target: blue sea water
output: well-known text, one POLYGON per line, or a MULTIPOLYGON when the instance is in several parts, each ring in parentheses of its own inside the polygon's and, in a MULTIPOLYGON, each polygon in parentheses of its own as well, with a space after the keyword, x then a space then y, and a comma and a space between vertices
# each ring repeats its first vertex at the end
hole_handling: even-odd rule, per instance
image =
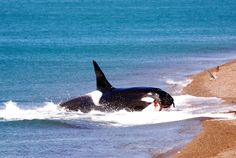
POLYGON ((194 120, 166 123, 152 123, 148 120, 141 125, 129 124, 118 118, 118 122, 122 122, 125 126, 112 126, 109 121, 94 121, 98 114, 85 120, 82 114, 75 118, 71 116, 65 120, 62 115, 51 117, 51 112, 47 118, 43 110, 43 118, 39 109, 44 107, 46 102, 57 104, 62 101, 95 90, 95 77, 91 61, 96 60, 101 66, 111 83, 116 87, 149 86, 160 87, 174 95, 180 95, 171 88, 167 81, 184 81, 189 75, 230 60, 236 58, 236 2, 232 0, 225 1, 219 0, 181 0, 177 1, 171 0, 103 0, 44 0, 10 0, 8 1, 0 1, 0 131, 0 157, 151 157, 156 151, 164 152, 178 145, 182 145, 191 139, 199 130, 199 120, 194 120), (191 124, 196 124, 195 130, 189 127, 190 133, 187 126, 191 124), (10 99, 17 104, 9 103, 10 99), (33 109, 37 111, 27 112, 33 109), (29 115, 33 113, 38 116, 29 115))

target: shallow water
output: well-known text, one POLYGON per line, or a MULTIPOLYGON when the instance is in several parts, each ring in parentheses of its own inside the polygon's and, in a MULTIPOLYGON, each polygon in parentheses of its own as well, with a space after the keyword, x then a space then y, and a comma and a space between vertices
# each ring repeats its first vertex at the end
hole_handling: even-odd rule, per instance
POLYGON ((168 123, 164 124, 149 125, 130 127, 123 127, 121 128, 98 125, 85 125, 82 123, 74 121, 64 121, 33 120, 27 121, 0 122, 2 137, 4 137, 0 143, 1 145, 1 157, 33 157, 58 157, 62 155, 64 157, 128 157, 149 157, 155 153, 171 149, 173 147, 177 147, 189 140, 193 135, 199 131, 199 121, 195 120, 190 120, 183 122, 168 123), (179 137, 176 137, 176 133, 178 133, 179 137), (192 125, 191 129, 188 125, 192 125))
POLYGON ((206 117, 217 118, 233 118, 234 116, 226 114, 218 114, 222 111, 226 111, 233 107, 223 106, 221 100, 214 98, 199 98, 180 94, 182 87, 188 83, 187 77, 192 74, 235 58, 236 34, 236 4, 234 0, 226 1, 217 0, 213 1, 188 1, 184 0, 178 1, 165 0, 157 1, 132 0, 120 1, 111 0, 107 1, 91 0, 86 1, 76 0, 52 0, 44 1, 13 0, 0 2, 0 103, 0 157, 118 157, 151 157, 154 153, 163 152, 187 142, 200 130, 200 122, 198 118, 206 117), (95 77, 91 63, 93 59, 98 62, 111 83, 116 87, 150 86, 159 87, 174 95, 176 107, 162 112, 155 111, 152 107, 142 112, 131 112, 122 111, 111 113, 103 113, 95 111, 85 114, 79 112, 69 113, 57 107, 60 102, 95 90, 95 77))

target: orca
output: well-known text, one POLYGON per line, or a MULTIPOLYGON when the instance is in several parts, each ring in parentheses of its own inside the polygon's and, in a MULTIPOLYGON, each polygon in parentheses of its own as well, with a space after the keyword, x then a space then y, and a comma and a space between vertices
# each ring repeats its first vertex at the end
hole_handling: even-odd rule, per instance
POLYGON ((80 111, 86 113, 92 110, 97 110, 105 112, 118 111, 124 109, 128 111, 141 111, 146 108, 151 104, 155 107, 159 107, 159 112, 164 108, 169 108, 172 104, 174 107, 174 100, 171 95, 164 91, 159 88, 149 87, 142 87, 120 88, 116 88, 111 85, 108 81, 98 64, 94 60, 93 62, 94 69, 96 77, 97 90, 92 92, 70 100, 64 102, 59 105, 67 110, 74 111, 80 111))

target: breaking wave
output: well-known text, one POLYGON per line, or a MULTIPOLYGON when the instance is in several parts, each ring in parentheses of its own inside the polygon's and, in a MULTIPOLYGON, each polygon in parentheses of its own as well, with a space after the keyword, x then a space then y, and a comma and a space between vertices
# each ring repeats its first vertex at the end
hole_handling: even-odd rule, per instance
POLYGON ((76 112, 69 112, 59 107, 59 105, 52 102, 45 102, 42 106, 28 109, 20 108, 16 102, 10 101, 6 102, 0 110, 0 121, 5 121, 28 120, 73 120, 93 122, 99 122, 107 125, 118 126, 129 126, 160 123, 176 121, 185 120, 187 119, 205 117, 214 118, 231 119, 236 117, 232 114, 223 113, 221 112, 226 111, 232 109, 232 105, 228 106, 226 105, 222 105, 222 100, 217 98, 211 97, 213 98, 196 97, 188 95, 183 95, 179 96, 174 96, 176 108, 172 108, 161 111, 157 111, 152 104, 141 112, 129 112, 125 110, 114 112, 108 112, 92 111, 88 113, 76 112))

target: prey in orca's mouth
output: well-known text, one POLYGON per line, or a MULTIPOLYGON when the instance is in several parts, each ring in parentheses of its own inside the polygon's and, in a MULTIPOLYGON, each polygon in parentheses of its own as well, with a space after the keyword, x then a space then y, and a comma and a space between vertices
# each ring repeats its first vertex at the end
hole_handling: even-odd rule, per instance
POLYGON ((97 90, 79 97, 71 99, 71 100, 61 103, 60 106, 68 110, 76 111, 80 110, 82 112, 88 112, 92 110, 107 111, 115 111, 124 109, 128 109, 130 111, 140 111, 144 109, 151 104, 152 104, 156 107, 160 106, 160 112, 164 108, 169 108, 172 104, 174 107, 174 100, 171 95, 164 91, 159 88, 151 87, 142 87, 120 88, 116 88, 111 85, 106 78, 104 74, 98 65, 94 60, 93 62, 94 68, 96 76, 97 90))

